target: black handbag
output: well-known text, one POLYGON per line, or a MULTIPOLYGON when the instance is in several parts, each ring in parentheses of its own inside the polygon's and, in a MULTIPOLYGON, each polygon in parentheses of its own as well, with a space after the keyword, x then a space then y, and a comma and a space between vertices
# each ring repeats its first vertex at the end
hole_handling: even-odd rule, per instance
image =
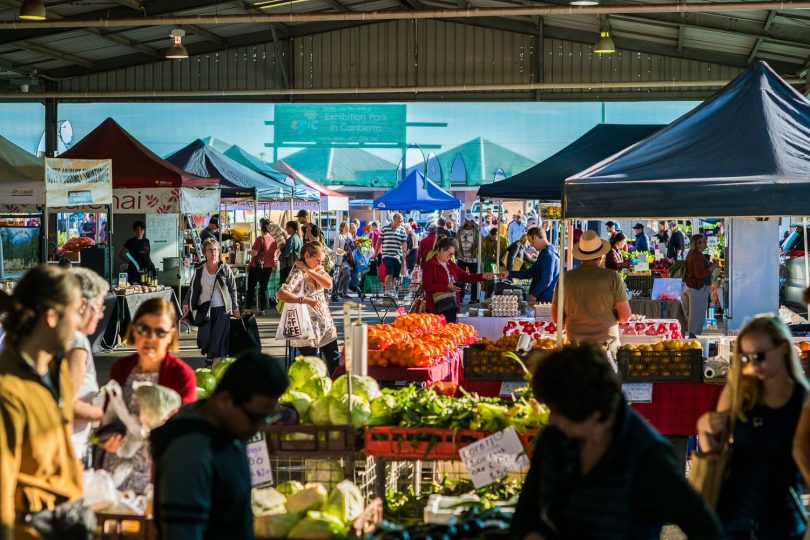
POLYGON ((192 325, 199 327, 209 323, 210 319, 211 301, 200 303, 197 309, 193 312, 192 321, 192 325))
POLYGON ((25 515, 22 521, 27 525, 35 529, 44 540, 92 540, 96 525, 96 519, 95 514, 89 507, 85 506, 82 500, 59 504, 52 510, 45 510, 25 515))
POLYGON ((234 357, 238 356, 242 353, 250 351, 256 351, 261 352, 262 349, 257 322, 254 314, 250 313, 238 318, 231 318, 229 324, 229 332, 228 355, 234 357))
POLYGON ((439 292, 433 294, 434 307, 437 314, 449 313, 458 311, 458 305, 456 293, 452 292, 439 292))

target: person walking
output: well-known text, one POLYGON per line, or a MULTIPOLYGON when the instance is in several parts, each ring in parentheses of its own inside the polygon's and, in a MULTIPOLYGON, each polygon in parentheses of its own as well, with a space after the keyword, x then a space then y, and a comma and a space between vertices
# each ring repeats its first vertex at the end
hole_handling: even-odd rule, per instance
POLYGON ((624 282, 618 272, 601 267, 602 258, 611 250, 609 242, 599 238, 595 231, 589 230, 584 232, 579 242, 572 249, 573 257, 581 262, 579 267, 569 271, 565 274, 563 299, 559 299, 559 286, 555 289, 552 304, 552 318, 555 323, 564 325, 568 339, 575 344, 583 344, 589 342, 600 344, 615 358, 620 344, 620 336, 618 324, 629 321, 631 311, 624 282), (557 319, 557 305, 558 301, 563 301, 563 321, 557 319))
POLYGON ((319 350, 326 363, 330 373, 338 366, 340 355, 338 347, 337 331, 328 306, 324 297, 324 289, 332 289, 332 279, 323 267, 323 261, 326 255, 324 246, 315 240, 305 244, 302 250, 302 260, 296 262, 287 280, 278 291, 277 297, 286 303, 306 304, 315 335, 299 339, 290 339, 290 346, 298 349, 300 355, 317 356, 319 350), (303 295, 301 292, 303 283, 303 295))
POLYGON ((89 519, 76 523, 60 523, 51 538, 66 538, 68 533, 61 526, 75 524, 74 538, 90 538, 95 529, 91 513, 82 510, 82 469, 72 446, 74 390, 68 364, 61 359, 82 322, 80 312, 82 301, 79 282, 73 273, 56 267, 43 265, 33 268, 24 274, 11 295, 0 293, 0 307, 5 335, 5 347, 0 356, 0 540, 43 538, 30 523, 32 518, 48 519, 42 513, 58 508, 65 511, 75 507, 74 516, 89 519))
POLYGON ((548 425, 540 434, 511 524, 511 537, 522 540, 553 539, 574 539, 578 540, 620 538, 639 540, 659 540, 664 524, 676 524, 690 539, 721 540, 724 536, 717 518, 698 493, 690 486, 669 442, 628 405, 622 394, 621 383, 608 359, 600 348, 591 345, 565 348, 538 359, 532 379, 534 397, 550 410, 548 425))
POLYGON ((459 294, 462 290, 458 283, 476 283, 486 279, 494 279, 494 274, 490 272, 479 274, 469 274, 452 261, 458 246, 457 240, 447 237, 442 237, 437 243, 435 256, 425 263, 423 269, 422 284, 425 292, 426 302, 426 312, 440 314, 450 323, 456 322, 459 309, 461 304, 459 294), (436 295, 449 292, 454 294, 454 301, 443 301, 437 304, 436 295))
POLYGON ((251 309, 255 308, 255 292, 258 285, 258 307, 260 313, 264 313, 268 308, 268 287, 271 276, 275 269, 276 263, 277 244, 270 230, 270 220, 263 217, 260 221, 260 235, 253 244, 250 251, 251 259, 248 271, 248 286, 245 301, 245 309, 251 309))
MULTIPOLYGON (((178 350, 178 333, 175 306, 164 298, 152 298, 143 303, 138 309, 127 331, 126 342, 135 348, 135 354, 117 360, 110 368, 110 378, 120 385, 124 402, 133 417, 138 418, 141 406, 134 391, 143 383, 157 384, 178 392, 182 403, 186 404, 196 401, 196 377, 191 367, 171 353, 178 350)), ((129 458, 117 454, 127 435, 114 435, 101 444, 105 452, 102 461, 102 468, 112 473, 121 466, 131 466, 132 470, 120 487, 121 491, 131 490, 138 494, 144 494, 151 481, 152 463, 148 444, 144 444, 129 458)))
POLYGON ((411 226, 406 224, 404 227, 407 238, 406 245, 405 264, 408 275, 410 276, 416 265, 419 243, 419 239, 417 234, 411 226))
POLYGON ((668 225, 670 234, 667 244, 667 258, 674 259, 682 259, 685 246, 685 236, 675 221, 669 221, 668 225))
POLYGON ((280 260, 280 272, 279 283, 285 283, 296 262, 300 260, 303 243, 300 233, 300 224, 296 221, 288 221, 285 226, 288 237, 283 249, 280 260))
MULTIPOLYGON (((798 435, 797 429, 808 394, 808 384, 789 329, 775 316, 759 316, 745 325, 737 337, 728 381, 723 389, 715 411, 704 414, 697 422, 700 449, 705 452, 718 451, 731 432, 731 457, 717 503, 717 511, 729 540, 757 539, 764 540, 799 540, 806 530, 799 475, 793 449, 798 435)), ((806 470, 806 461, 799 459, 800 467, 806 470)))
POLYGON ((391 223, 383 227, 380 235, 379 246, 379 252, 382 256, 382 263, 385 269, 385 279, 384 283, 386 288, 390 288, 395 280, 399 278, 402 268, 404 254, 407 248, 407 237, 403 224, 403 216, 397 212, 393 214, 391 223))
POLYGON ((538 252, 538 257, 529 269, 508 272, 508 277, 520 279, 531 279, 529 291, 529 301, 546 303, 552 301, 554 291, 556 287, 560 271, 560 257, 557 248, 548 241, 545 231, 536 226, 527 231, 527 238, 538 252))
POLYGON ((513 219, 510 223, 507 230, 507 238, 510 245, 516 242, 520 239, 522 235, 526 233, 527 229, 526 225, 523 222, 519 214, 514 214, 513 219))
POLYGON ((103 319, 105 308, 104 301, 110 285, 98 273, 86 268, 76 268, 71 271, 79 282, 82 298, 80 311, 82 320, 65 355, 65 359, 69 367, 75 397, 73 405, 74 415, 72 441, 75 453, 78 459, 83 462, 87 453, 87 445, 93 424, 102 420, 103 409, 92 404, 93 399, 99 391, 99 387, 91 344, 88 338, 95 333, 99 322, 103 319))
POLYGON ((340 257, 340 269, 338 281, 333 294, 333 301, 335 296, 344 299, 349 298, 348 292, 351 280, 356 273, 356 263, 354 255, 355 245, 353 236, 347 232, 343 236, 343 243, 339 248, 335 249, 335 253, 343 253, 340 257))
POLYGON ((638 252, 650 252, 649 243, 649 239, 645 233, 645 229, 644 225, 640 223, 636 223, 633 227, 635 238, 634 249, 638 252))
POLYGON ((687 296, 687 301, 683 303, 688 305, 687 313, 689 337, 693 338, 702 333, 709 300, 712 273, 719 266, 718 262, 709 262, 703 252, 707 246, 707 241, 705 235, 697 234, 690 239, 690 248, 686 261, 685 275, 683 279, 685 287, 683 294, 687 296))
MULTIPOLYGON (((481 237, 480 232, 473 218, 467 217, 458 232, 457 236, 458 244, 458 251, 456 255, 456 264, 464 271, 470 274, 478 274, 480 265, 479 252, 481 237)), ((470 303, 477 303, 479 299, 479 283, 472 283, 469 285, 470 291, 470 303)), ((460 298, 463 301, 468 284, 464 284, 465 291, 461 291, 460 298)))
POLYGON ((246 449, 246 442, 272 423, 279 399, 289 385, 282 361, 258 352, 250 352, 238 358, 226 371, 211 397, 185 407, 164 425, 152 431, 150 435, 152 458, 155 465, 154 520, 160 539, 254 539, 251 503, 251 476, 246 449))
POLYGON ((201 310, 208 313, 210 317, 198 327, 197 344, 202 353, 206 356, 206 365, 210 367, 222 357, 228 356, 230 317, 240 318, 235 277, 229 265, 219 259, 219 245, 216 240, 208 239, 203 243, 202 248, 206 258, 204 262, 195 267, 190 284, 183 302, 183 315, 185 316, 191 311, 201 310))

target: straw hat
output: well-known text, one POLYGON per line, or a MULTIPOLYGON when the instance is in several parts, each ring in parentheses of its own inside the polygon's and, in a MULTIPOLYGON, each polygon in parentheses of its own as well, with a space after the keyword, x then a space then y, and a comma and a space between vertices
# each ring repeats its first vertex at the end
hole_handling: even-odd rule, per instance
POLYGON ((592 260, 602 257, 610 251, 611 247, 609 242, 599 238, 595 231, 589 230, 583 233, 578 244, 573 247, 573 258, 580 260, 592 260))

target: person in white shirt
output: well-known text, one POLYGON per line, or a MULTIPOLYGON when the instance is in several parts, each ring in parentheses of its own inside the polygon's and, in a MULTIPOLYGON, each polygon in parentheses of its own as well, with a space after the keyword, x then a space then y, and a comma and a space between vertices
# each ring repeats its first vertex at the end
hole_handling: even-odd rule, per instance
POLYGON ((523 222, 519 214, 513 214, 513 221, 509 225, 507 231, 507 237, 509 241, 510 245, 520 240, 521 236, 527 231, 527 227, 523 222))
POLYGON ((94 334, 99 323, 103 319, 105 296, 109 288, 108 283, 95 272, 86 268, 69 269, 80 281, 82 297, 80 312, 82 320, 65 355, 74 385, 75 396, 74 405, 74 419, 72 441, 76 455, 80 460, 84 459, 93 424, 102 420, 103 409, 92 404, 93 399, 99 390, 95 366, 90 343, 88 337, 94 334))

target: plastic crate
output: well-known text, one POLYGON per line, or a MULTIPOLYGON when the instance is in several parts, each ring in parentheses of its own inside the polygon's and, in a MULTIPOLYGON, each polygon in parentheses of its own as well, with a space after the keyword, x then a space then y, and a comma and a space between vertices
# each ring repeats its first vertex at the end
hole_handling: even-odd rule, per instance
MULTIPOLYGON (((381 426, 367 428, 365 432, 365 451, 367 455, 379 458, 414 459, 449 460, 460 460, 459 449, 492 435, 492 433, 469 430, 457 430, 446 428, 410 428, 381 426)), ((518 436, 527 452, 533 447, 533 438, 537 435, 533 433, 518 432, 518 436)))
MULTIPOLYGON (((487 351, 485 345, 475 344, 463 349, 464 379, 481 380, 524 381, 526 375, 522 367, 515 360, 504 355, 504 351, 487 351)), ((535 364, 541 358, 551 353, 552 350, 539 350, 517 353, 528 370, 532 372, 535 364)))
POLYGON ((617 359, 621 379, 626 382, 636 381, 643 382, 701 381, 703 377, 703 359, 702 350, 698 349, 654 351, 644 351, 619 349, 617 359))
POLYGON ((273 486, 288 481, 296 481, 306 484, 312 482, 322 483, 329 491, 345 479, 351 480, 360 490, 367 504, 379 496, 377 479, 378 461, 373 457, 367 456, 362 452, 347 452, 343 454, 334 453, 330 455, 321 457, 307 456, 286 456, 270 455, 270 465, 273 476, 273 486))
POLYGON ((361 451, 363 447, 362 432, 355 426, 322 426, 296 425, 294 426, 273 426, 268 429, 265 434, 271 454, 286 455, 316 454, 321 455, 333 453, 340 453, 361 451))

